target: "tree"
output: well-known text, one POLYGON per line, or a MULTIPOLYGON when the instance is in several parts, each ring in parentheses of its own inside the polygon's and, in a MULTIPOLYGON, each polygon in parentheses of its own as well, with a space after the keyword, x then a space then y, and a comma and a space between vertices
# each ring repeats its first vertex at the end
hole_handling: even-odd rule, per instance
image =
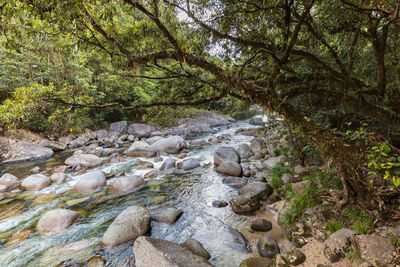
MULTIPOLYGON (((181 88, 170 91, 165 86, 162 94, 176 97, 121 108, 129 110, 152 105, 178 105, 199 104, 229 95, 258 104, 265 108, 278 113, 298 128, 319 150, 327 160, 332 160, 340 173, 344 187, 343 204, 353 197, 370 209, 381 208, 389 215, 399 207, 399 189, 390 187, 388 180, 398 183, 400 179, 399 137, 400 119, 400 88, 399 49, 398 45, 400 25, 398 1, 368 0, 334 0, 330 1, 308 0, 295 1, 291 0, 223 0, 219 1, 199 0, 165 0, 143 1, 138 0, 92 1, 71 0, 67 1, 21 0, 5 2, 3 9, 8 11, 2 16, 15 18, 26 11, 45 21, 42 31, 61 34, 76 41, 76 45, 91 47, 112 62, 114 66, 138 79, 168 81, 184 79, 204 86, 187 93, 181 88), (162 75, 149 77, 139 74, 145 69, 157 70, 162 75), (387 154, 377 161, 377 153, 387 154), (371 174, 377 175, 371 186, 371 174), (373 147, 384 147, 375 153, 373 147)), ((58 102, 84 107, 102 108, 109 106, 120 106, 120 103, 96 104, 58 102)), ((19 31, 14 28, 14 36, 19 31)))

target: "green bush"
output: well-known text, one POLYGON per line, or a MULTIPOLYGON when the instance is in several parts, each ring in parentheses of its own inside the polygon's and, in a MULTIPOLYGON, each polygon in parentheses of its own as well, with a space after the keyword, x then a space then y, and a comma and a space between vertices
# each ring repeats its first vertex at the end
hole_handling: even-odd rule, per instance
POLYGON ((275 189, 280 187, 282 183, 282 181, 281 179, 283 174, 288 173, 293 174, 293 173, 292 169, 289 168, 284 166, 282 163, 276 163, 271 169, 269 173, 269 178, 268 182, 271 186, 272 188, 276 188, 275 189))

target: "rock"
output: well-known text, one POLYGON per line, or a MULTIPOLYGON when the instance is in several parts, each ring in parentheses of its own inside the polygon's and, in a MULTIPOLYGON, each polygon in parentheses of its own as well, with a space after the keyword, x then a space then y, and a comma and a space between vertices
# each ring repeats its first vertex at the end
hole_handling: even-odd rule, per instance
POLYGON ((71 260, 80 263, 84 263, 93 256, 93 253, 98 242, 94 239, 86 239, 78 241, 56 246, 49 249, 42 256, 38 265, 41 266, 59 266, 63 261, 71 260))
POLYGON ((157 127, 150 125, 143 124, 139 123, 133 123, 135 124, 130 124, 127 130, 128 134, 133 135, 136 137, 140 138, 145 137, 149 137, 151 133, 157 130, 157 127))
POLYGON ((236 151, 236 150, 231 147, 219 147, 214 153, 214 163, 217 167, 218 166, 224 161, 228 161, 236 163, 240 163, 240 159, 239 155, 236 151))
POLYGON ((68 168, 69 167, 65 165, 61 165, 59 166, 52 170, 54 171, 51 172, 56 173, 62 173, 66 172, 66 171, 68 168))
POLYGON ((127 139, 128 139, 129 142, 134 142, 135 140, 135 136, 133 135, 128 135, 127 139))
POLYGON ((53 173, 50 178, 51 181, 55 183, 60 183, 65 182, 65 181, 67 177, 68 176, 64 173, 53 173))
POLYGON ((345 250, 351 243, 351 239, 356 233, 352 230, 345 228, 343 228, 331 234, 327 240, 325 242, 323 251, 325 256, 332 262, 336 262, 340 260, 342 258, 344 258, 346 252, 345 250))
POLYGON ((1 193, 5 192, 8 188, 8 186, 6 185, 0 185, 0 193, 1 193))
POLYGON ((88 143, 90 139, 85 136, 79 136, 79 137, 71 141, 68 146, 70 147, 68 148, 76 148, 81 147, 88 143))
POLYGON ((147 143, 150 145, 154 144, 155 142, 163 138, 164 137, 158 136, 154 136, 149 138, 146 140, 146 144, 147 143))
POLYGON ((127 121, 118 121, 120 122, 115 122, 111 124, 110 123, 109 132, 112 133, 113 133, 117 135, 118 136, 122 135, 127 133, 128 126, 127 121))
POLYGON ((269 184, 261 182, 251 182, 239 189, 239 195, 250 195, 252 196, 258 200, 264 200, 268 198, 272 193, 273 189, 272 188, 269 184))
POLYGON ((150 146, 147 142, 141 141, 136 141, 128 148, 127 153, 130 153, 128 152, 138 150, 153 151, 151 145, 150 146))
POLYGON ((152 209, 149 211, 153 220, 159 222, 170 224, 172 224, 178 220, 183 213, 184 212, 173 207, 163 207, 161 208, 152 209))
POLYGON ((395 252, 396 254, 395 248, 393 244, 390 239, 379 236, 369 235, 357 235, 353 237, 353 244, 356 250, 359 254, 362 259, 376 266, 389 266, 393 263, 395 252))
POLYGON ((31 169, 30 168, 30 172, 36 174, 40 172, 40 167, 36 166, 34 167, 31 169))
POLYGON ((28 190, 40 190, 50 185, 50 179, 47 177, 43 175, 39 174, 33 174, 24 179, 21 184, 22 187, 28 190))
POLYGON ((209 258, 210 260, 211 256, 209 253, 203 246, 200 242, 195 239, 191 238, 189 238, 185 240, 185 242, 181 245, 190 251, 194 254, 202 257, 208 260, 209 258))
POLYGON ((247 179, 242 178, 238 177, 230 176, 226 176, 228 177, 223 177, 223 183, 234 188, 240 188, 246 185, 247 183, 247 179))
POLYGON ((142 236, 135 241, 134 246, 134 252, 136 260, 135 264, 138 267, 146 267, 163 266, 167 267, 177 266, 175 267, 194 266, 198 267, 213 266, 204 258, 199 256, 192 253, 192 252, 180 245, 169 241, 148 237, 142 236))
POLYGON ((375 232, 384 237, 388 237, 393 236, 399 238, 400 238, 400 225, 396 227, 397 228, 385 226, 381 227, 375 229, 375 232))
MULTIPOLYGON (((104 259, 100 257, 94 257, 90 259, 87 264, 87 267, 104 267, 106 263, 104 259)), ((128 267, 127 265, 126 267, 128 267)))
POLYGON ((274 239, 266 235, 265 235, 258 241, 257 245, 257 249, 260 256, 267 258, 272 258, 277 254, 278 254, 280 250, 278 245, 274 239))
POLYGON ((3 185, 8 185, 6 186, 11 185, 16 183, 20 180, 17 177, 9 173, 6 173, 2 175, 0 179, 0 184, 3 185))
POLYGON ((216 172, 221 173, 232 176, 237 176, 235 177, 241 176, 242 172, 242 170, 241 165, 235 162, 227 161, 223 161, 221 164, 220 163, 216 169, 216 172))
POLYGON ((182 159, 186 157, 188 155, 185 153, 181 153, 175 156, 178 157, 176 158, 182 159))
POLYGON ((165 161, 160 168, 161 172, 162 171, 170 169, 175 168, 176 162, 176 160, 172 158, 169 158, 165 160, 165 161))
POLYGON ((137 170, 138 169, 149 169, 154 168, 154 164, 152 162, 146 161, 140 161, 138 164, 137 170))
POLYGON ((292 190, 294 194, 297 194, 301 193, 302 190, 307 187, 311 186, 311 181, 309 180, 304 181, 295 183, 292 184, 292 190))
POLYGON ((73 211, 66 209, 56 209, 47 212, 38 222, 36 227, 39 232, 46 233, 56 234, 61 232, 67 228, 75 222, 79 217, 79 212, 73 211))
POLYGON ((284 175, 283 173, 281 180, 283 184, 286 184, 293 183, 295 180, 293 176, 294 175, 288 174, 290 173, 285 173, 284 175))
POLYGON ((208 143, 203 139, 194 139, 196 140, 192 140, 190 143, 191 147, 194 148, 200 147, 205 144, 208 143))
POLYGON ((91 168, 99 166, 102 164, 102 160, 97 156, 92 154, 77 154, 70 157, 65 160, 65 164, 69 166, 77 165, 78 164, 82 166, 82 167, 91 168))
POLYGON ((46 139, 43 139, 39 141, 38 145, 48 148, 54 151, 61 151, 66 149, 66 146, 62 144, 59 142, 54 141, 46 139))
POLYGON ((59 196, 57 194, 53 194, 49 193, 51 194, 40 194, 32 203, 32 205, 38 205, 47 203, 53 200, 59 196))
POLYGON ((254 154, 263 150, 264 148, 264 146, 265 140, 261 138, 256 138, 252 140, 250 144, 250 148, 251 150, 254 154))
POLYGON ((136 175, 132 175, 130 176, 125 176, 117 178, 112 184, 111 189, 115 192, 119 193, 123 193, 128 192, 136 188, 145 183, 143 177, 136 175))
POLYGON ((6 244, 4 245, 7 247, 17 244, 22 241, 28 238, 33 232, 31 229, 24 229, 20 230, 14 234, 8 239, 6 244))
POLYGON ((178 136, 171 136, 169 137, 160 139, 151 145, 153 151, 162 151, 166 152, 170 154, 175 154, 179 152, 183 149, 187 147, 187 145, 182 137, 178 136))
POLYGON ((108 139, 109 136, 108 131, 104 130, 98 130, 94 132, 96 136, 96 139, 100 141, 102 141, 106 139, 108 139))
POLYGON ((272 157, 262 163, 262 164, 264 167, 269 169, 274 167, 276 164, 280 163, 284 163, 287 159, 287 157, 282 155, 277 157, 272 157))
POLYGON ((306 258, 305 254, 300 251, 301 250, 295 249, 291 251, 286 255, 281 254, 282 257, 285 264, 286 265, 292 266, 296 266, 301 264, 305 262, 306 258))
POLYGON ((100 171, 94 171, 79 176, 77 177, 78 181, 74 184, 73 190, 83 193, 92 193, 96 191, 105 186, 106 186, 106 178, 104 172, 100 171))
POLYGON ((102 240, 102 244, 106 246, 116 246, 120 244, 124 243, 128 241, 133 241, 140 236, 145 234, 149 230, 151 219, 151 217, 147 209, 139 206, 130 206, 117 216, 117 217, 112 223, 104 234, 102 240))
POLYGON ((148 172, 144 175, 144 178, 148 179, 149 178, 153 178, 157 177, 160 173, 160 171, 156 170, 152 170, 148 172))
POLYGON ((231 200, 230 203, 233 211, 238 214, 248 214, 253 212, 259 209, 260 205, 259 201, 255 198, 250 195, 242 195, 237 197, 236 197, 231 200))
POLYGON ((256 125, 260 125, 264 124, 264 122, 262 118, 260 117, 254 117, 249 120, 249 124, 256 125))
POLYGON ((251 229, 255 231, 267 232, 272 229, 272 223, 269 221, 265 219, 261 218, 255 218, 251 223, 251 229))
POLYGON ((276 266, 274 261, 273 259, 257 257, 258 258, 249 258, 244 260, 240 263, 239 267, 274 267, 276 266))
POLYGON ((40 159, 49 158, 53 156, 53 150, 50 149, 37 144, 34 144, 29 142, 10 139, 4 137, 0 137, 0 162, 5 163, 12 163, 30 160, 35 160, 40 159))
POLYGON ((134 157, 138 157, 151 158, 155 156, 156 154, 157 153, 153 151, 141 150, 132 150, 134 151, 129 151, 127 152, 127 156, 134 157))
POLYGON ((177 167, 178 169, 189 170, 196 169, 194 168, 200 167, 200 162, 196 159, 190 158, 183 161, 177 163, 177 167))
POLYGON ((229 205, 228 204, 226 201, 222 200, 215 200, 217 201, 213 201, 212 204, 214 207, 219 208, 225 207, 229 205))
POLYGON ((299 165, 298 165, 294 167, 294 173, 301 176, 304 175, 306 175, 308 172, 306 167, 299 165))
POLYGON ((251 150, 249 145, 247 144, 241 144, 238 149, 238 153, 240 157, 240 159, 247 159, 254 155, 254 154, 251 150))

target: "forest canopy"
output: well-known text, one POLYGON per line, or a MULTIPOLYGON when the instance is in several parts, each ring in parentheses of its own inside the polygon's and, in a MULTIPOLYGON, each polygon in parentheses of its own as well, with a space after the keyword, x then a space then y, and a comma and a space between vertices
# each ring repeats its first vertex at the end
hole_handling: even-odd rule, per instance
POLYGON ((296 128, 296 132, 317 147, 321 154, 338 169, 344 186, 343 203, 354 197, 367 206, 399 209, 399 189, 392 187, 400 185, 400 127, 399 2, 392 0, 336 0, 328 1, 308 0, 302 1, 286 0, 270 1, 244 0, 240 1, 174 0, 137 1, 133 0, 98 1, 66 0, 6 0, 0 7, 0 25, 2 33, 2 57, 14 59, 9 63, 5 59, 1 68, 11 64, 15 70, 12 77, 2 70, 0 76, 4 99, 17 87, 28 87, 31 80, 50 89, 41 96, 44 102, 55 104, 56 108, 89 110, 112 108, 131 111, 153 106, 167 106, 206 105, 211 102, 221 101, 220 106, 232 105, 233 98, 259 105, 282 116, 296 128), (17 65, 22 61, 37 62, 25 70, 17 65))

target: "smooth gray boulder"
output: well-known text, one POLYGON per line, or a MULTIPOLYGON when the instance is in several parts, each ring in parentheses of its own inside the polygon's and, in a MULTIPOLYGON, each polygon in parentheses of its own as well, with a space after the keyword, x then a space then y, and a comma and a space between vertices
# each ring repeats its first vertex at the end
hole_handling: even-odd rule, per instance
POLYGON ((287 157, 282 155, 277 157, 272 157, 262 163, 262 164, 264 167, 269 169, 274 167, 276 164, 280 163, 284 163, 287 159, 287 157))
POLYGON ((163 138, 162 136, 154 136, 149 138, 146 140, 146 144, 147 143, 150 145, 154 144, 155 142, 163 138))
POLYGON ((209 258, 210 260, 211 256, 209 253, 203 246, 200 242, 193 238, 189 238, 185 240, 185 242, 181 245, 184 247, 189 250, 194 254, 202 257, 208 260, 209 258))
POLYGON ((175 168, 176 164, 176 160, 172 158, 167 158, 169 159, 166 159, 160 168, 161 171, 170 169, 175 168))
POLYGON ((232 176, 237 176, 235 177, 241 176, 242 172, 242 170, 241 165, 235 162, 229 161, 223 161, 221 164, 220 163, 216 169, 216 172, 221 173, 232 176))
POLYGON ((118 121, 120 122, 115 122, 110 124, 109 131, 111 133, 113 133, 117 135, 118 136, 122 135, 127 133, 128 126, 127 121, 118 121))
POLYGON ((249 124, 256 125, 260 125, 264 124, 264 122, 262 118, 257 116, 254 117, 249 120, 249 124))
POLYGON ((173 207, 160 207, 162 208, 158 208, 149 210, 149 212, 153 220, 157 222, 161 222, 164 223, 171 224, 175 223, 180 217, 183 213, 183 210, 180 210, 173 207))
POLYGON ((146 138, 150 136, 152 132, 156 131, 157 129, 158 128, 152 125, 148 125, 140 123, 129 124, 127 131, 129 135, 134 135, 134 136, 139 138, 146 137, 146 138))
POLYGON ((273 190, 271 186, 267 183, 261 182, 251 182, 241 188, 240 189, 238 193, 240 195, 250 195, 254 197, 259 200, 265 200, 272 194, 273 190))
POLYGON ((239 155, 241 160, 250 158, 250 157, 254 155, 254 154, 251 150, 249 145, 247 144, 241 144, 238 149, 238 153, 239 155))
POLYGON ((156 152, 158 151, 162 151, 166 152, 170 154, 175 154, 181 151, 182 149, 187 148, 187 144, 181 136, 171 136, 169 137, 160 139, 155 142, 151 145, 152 149, 156 152))
POLYGON ((2 175, 0 179, 0 185, 8 185, 6 186, 17 183, 20 180, 17 177, 9 173, 6 173, 2 175))
POLYGON ((65 182, 65 181, 67 177, 68 176, 64 173, 53 173, 50 178, 51 181, 55 183, 60 183, 65 182))
POLYGON ((196 140, 192 140, 190 143, 191 148, 196 148, 206 144, 207 142, 203 139, 194 139, 196 140))
POLYGON ((102 164, 102 160, 97 156, 92 154, 75 154, 65 160, 65 164, 69 166, 77 165, 81 165, 83 167, 91 168, 99 166, 102 164))
POLYGON ((217 167, 218 166, 224 161, 230 161, 236 163, 240 163, 240 159, 239 155, 236 150, 231 147, 221 147, 214 151, 214 163, 217 167))
POLYGON ((41 174, 33 174, 24 179, 21 184, 22 187, 28 190, 40 190, 50 185, 50 179, 47 177, 41 174))
POLYGON ((256 138, 252 140, 250 144, 250 148, 254 154, 258 152, 261 152, 264 148, 265 139, 260 138, 256 138))
POLYGON ((67 228, 75 222, 79 218, 79 214, 78 212, 66 209, 55 209, 45 213, 38 222, 36 227, 39 232, 45 233, 56 234, 61 232, 67 228))
POLYGON ((188 267, 186 266, 207 267, 212 266, 206 259, 200 256, 196 255, 189 250, 185 248, 181 245, 168 241, 144 236, 140 236, 142 237, 137 238, 134 244, 134 252, 136 261, 135 263, 137 267, 153 267, 157 266, 164 267, 188 267))
POLYGON ((136 240, 139 236, 143 235, 148 231, 150 227, 151 217, 147 209, 139 206, 130 206, 117 216, 117 217, 112 223, 104 234, 102 240, 102 244, 106 246, 116 246, 123 243, 136 240))
POLYGON ((75 177, 79 180, 74 184, 73 190, 78 192, 85 193, 92 193, 100 189, 105 186, 106 186, 106 178, 104 172, 100 171, 94 171, 75 177))
POLYGON ((196 169, 194 168, 200 167, 200 162, 196 159, 190 158, 183 161, 177 163, 177 167, 178 169, 189 170, 196 169))
POLYGON ((112 192, 113 191, 117 193, 123 193, 128 192, 144 184, 145 182, 143 177, 136 175, 132 175, 128 176, 125 176, 117 178, 111 185, 112 192))

